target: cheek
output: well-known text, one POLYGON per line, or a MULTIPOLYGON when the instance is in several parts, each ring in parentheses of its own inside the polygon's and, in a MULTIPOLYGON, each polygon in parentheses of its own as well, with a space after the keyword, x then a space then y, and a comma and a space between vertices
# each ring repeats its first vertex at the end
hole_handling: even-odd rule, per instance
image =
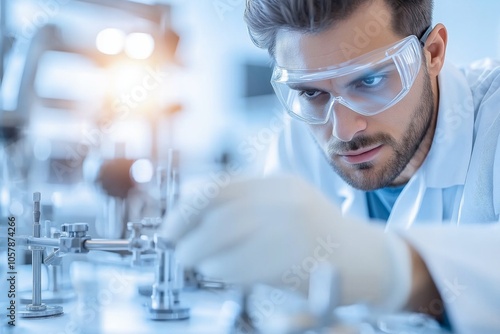
MULTIPOLYGON (((366 130, 358 134, 369 136, 380 133, 383 133, 389 135, 398 142, 402 138, 410 123, 415 112, 415 105, 418 101, 412 96, 407 95, 405 98, 394 106, 377 115, 366 118, 367 125, 366 130)), ((330 120, 326 125, 309 125, 309 129, 315 139, 320 146, 325 148, 332 138, 333 125, 330 120)))
POLYGON ((395 142, 399 142, 404 135, 404 133, 407 129, 409 119, 405 113, 407 110, 399 108, 402 106, 398 106, 385 111, 382 114, 374 116, 369 125, 368 130, 370 134, 382 133, 390 136, 395 142))
POLYGON ((411 116, 410 110, 410 106, 406 106, 405 104, 400 104, 402 105, 397 105, 388 110, 384 111, 381 115, 381 119, 377 120, 376 124, 377 123, 379 131, 385 132, 391 134, 394 138, 398 134, 405 130, 410 120, 411 116))
POLYGON ((401 138, 407 130, 415 116, 415 112, 419 112, 418 107, 420 99, 416 91, 410 93, 395 105, 382 113, 372 117, 370 121, 368 129, 369 129, 370 133, 379 132, 384 132, 389 134, 397 140, 401 138))

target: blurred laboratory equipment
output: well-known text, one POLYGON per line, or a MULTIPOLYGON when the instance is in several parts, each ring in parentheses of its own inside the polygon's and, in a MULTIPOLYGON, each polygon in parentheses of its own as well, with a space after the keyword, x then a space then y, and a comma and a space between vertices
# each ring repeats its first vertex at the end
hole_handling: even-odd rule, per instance
MULTIPOLYGON (((44 248, 39 245, 35 244, 28 246, 32 253, 32 270, 33 276, 32 280, 33 284, 32 297, 31 303, 27 305, 25 309, 18 312, 21 317, 31 318, 55 316, 63 313, 62 307, 55 305, 48 305, 42 303, 41 294, 41 277, 42 255, 44 248)), ((41 194, 37 192, 33 194, 33 238, 41 238, 40 212, 40 204, 41 194)))
MULTIPOLYGON (((172 146, 173 131, 172 116, 182 108, 171 90, 165 90, 175 79, 177 60, 175 54, 179 38, 172 28, 171 5, 161 3, 149 4, 132 1, 106 1, 78 0, 61 3, 56 1, 2 0, 0 4, 1 44, 1 83, 0 116, 2 127, 2 176, 7 182, 2 182, 2 211, 24 207, 29 204, 15 199, 35 188, 42 189, 47 195, 44 204, 53 204, 55 221, 75 218, 89 223, 93 233, 98 210, 87 210, 98 206, 104 200, 107 204, 101 217, 104 222, 109 216, 110 226, 100 226, 105 235, 116 233, 123 238, 127 220, 125 212, 127 188, 116 194, 109 190, 131 180, 126 174, 127 164, 144 158, 157 167, 165 162, 167 149, 172 146), (102 169, 98 179, 93 180, 104 186, 96 195, 95 185, 86 180, 84 166, 100 161, 102 169), (17 197, 14 188, 23 189, 17 197), (168 133, 160 138, 159 133, 168 133), (120 229, 116 226, 120 220, 120 229)), ((154 192, 145 185, 138 192, 154 192)), ((19 226, 25 233, 29 226, 19 226)))
MULTIPOLYGON (((405 313, 388 315, 375 315, 358 311, 354 317, 345 312, 336 313, 339 296, 339 281, 335 269, 326 264, 319 265, 311 273, 308 299, 303 299, 283 291, 277 293, 281 296, 276 298, 276 289, 264 286, 248 287, 243 289, 236 287, 228 288, 233 294, 218 293, 217 298, 221 302, 222 324, 215 326, 206 318, 204 333, 271 333, 275 334, 324 333, 351 334, 400 333, 426 333, 445 334, 436 321, 422 314, 405 313), (268 315, 262 315, 263 304, 268 315), (269 293, 274 293, 275 298, 269 298, 269 293)), ((175 258, 175 245, 170 244, 167 240, 157 235, 150 239, 142 233, 142 229, 149 226, 150 222, 132 223, 127 224, 131 234, 127 240, 115 239, 94 239, 88 234, 88 223, 69 223, 61 225, 61 234, 54 237, 41 237, 40 206, 41 194, 37 191, 33 195, 33 231, 31 236, 20 236, 16 238, 19 246, 29 248, 32 254, 32 279, 33 287, 32 302, 16 313, 23 319, 40 318, 55 322, 54 316, 64 317, 63 306, 46 304, 41 300, 41 275, 42 253, 47 246, 54 250, 47 258, 51 263, 55 258, 103 250, 108 251, 119 250, 133 252, 132 263, 138 263, 143 253, 153 250, 156 254, 155 269, 155 277, 150 301, 145 304, 145 309, 142 313, 148 319, 154 320, 181 321, 191 317, 193 309, 182 302, 180 297, 186 295, 183 288, 184 278, 184 270, 175 258)), ((103 305, 111 308, 117 305, 103 305)), ((88 301, 85 307, 89 308, 88 301)))
MULTIPOLYGON (((46 247, 43 254, 42 263, 47 273, 47 287, 41 291, 41 301, 46 304, 58 304, 67 302, 75 299, 76 295, 69 279, 69 261, 63 261, 63 258, 55 255, 58 251, 57 249, 46 247)), ((49 220, 45 220, 42 229, 45 232, 43 236, 46 238, 59 238, 62 232, 61 230, 53 226, 53 223, 49 220)), ((23 292, 20 292, 20 297, 19 299, 22 304, 28 304, 32 303, 33 291, 27 291, 23 292)), ((49 211, 46 205, 44 212, 49 211)))
POLYGON ((127 240, 92 239, 87 233, 89 224, 83 223, 62 224, 61 229, 62 233, 51 238, 41 237, 40 210, 40 200, 42 195, 37 191, 33 195, 33 235, 29 237, 18 236, 17 240, 20 245, 28 247, 32 253, 32 279, 33 285, 32 302, 18 312, 22 318, 36 318, 54 316, 63 314, 63 308, 58 305, 48 305, 42 302, 41 280, 42 254, 46 247, 56 249, 46 257, 46 262, 53 263, 59 258, 69 254, 78 254, 87 253, 92 250, 119 250, 133 252, 133 263, 138 263, 142 252, 155 249, 157 257, 155 268, 155 279, 152 291, 151 300, 148 308, 151 319, 158 320, 180 320, 189 318, 189 308, 181 306, 180 295, 183 285, 183 269, 175 259, 173 247, 166 241, 156 235, 153 240, 142 234, 140 229, 148 223, 127 224, 132 231, 131 237, 127 240))
POLYGON ((134 159, 117 158, 97 162, 97 167, 94 167, 94 176, 87 176, 97 188, 99 193, 102 197, 101 214, 97 216, 96 231, 100 236, 111 238, 125 238, 127 223, 131 221, 138 221, 145 217, 153 218, 160 220, 164 218, 168 211, 172 209, 179 195, 180 180, 179 173, 180 152, 172 148, 167 150, 167 156, 164 162, 158 162, 155 167, 150 159, 134 159))

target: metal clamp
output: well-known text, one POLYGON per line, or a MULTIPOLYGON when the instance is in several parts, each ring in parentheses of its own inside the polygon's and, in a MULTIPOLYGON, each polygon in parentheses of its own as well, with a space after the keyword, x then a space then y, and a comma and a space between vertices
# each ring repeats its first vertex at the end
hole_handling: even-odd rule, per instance
MULTIPOLYGON (((34 318, 56 316, 63 314, 63 308, 60 306, 49 306, 43 303, 41 297, 41 276, 42 254, 45 247, 38 245, 31 245, 37 247, 31 247, 32 253, 33 282, 32 303, 26 306, 26 310, 20 310, 19 315, 23 318, 34 318)), ((34 221, 33 228, 33 238, 40 238, 40 203, 41 195, 38 191, 33 194, 34 209, 33 214, 34 221)))
POLYGON ((88 249, 83 246, 86 241, 91 239, 91 237, 86 235, 86 233, 88 230, 88 223, 74 223, 72 224, 62 224, 61 229, 62 233, 59 239, 59 249, 61 253, 88 253, 88 249))

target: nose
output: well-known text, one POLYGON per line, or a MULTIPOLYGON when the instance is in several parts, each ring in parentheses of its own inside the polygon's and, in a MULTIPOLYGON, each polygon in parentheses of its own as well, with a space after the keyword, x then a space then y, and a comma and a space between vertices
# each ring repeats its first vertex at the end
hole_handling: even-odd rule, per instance
POLYGON ((366 117, 355 112, 349 108, 335 100, 331 107, 332 109, 330 113, 330 120, 332 127, 332 135, 342 141, 345 142, 351 141, 357 133, 364 131, 367 127, 367 122, 366 117))

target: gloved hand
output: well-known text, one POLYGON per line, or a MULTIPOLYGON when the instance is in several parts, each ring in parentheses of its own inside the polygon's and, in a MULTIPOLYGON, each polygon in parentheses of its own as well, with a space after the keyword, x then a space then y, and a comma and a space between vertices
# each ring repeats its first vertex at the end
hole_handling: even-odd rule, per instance
POLYGON ((196 207, 188 199, 179 202, 176 209, 167 217, 162 234, 175 243, 178 259, 184 266, 196 268, 202 274, 223 279, 229 282, 246 285, 260 283, 297 290, 307 296, 309 280, 309 273, 323 261, 329 263, 337 270, 340 281, 340 304, 366 303, 377 308, 391 311, 403 307, 409 295, 411 284, 411 262, 409 248, 398 236, 385 232, 381 226, 342 217, 340 210, 330 203, 319 191, 300 179, 290 176, 280 176, 264 179, 256 179, 234 182, 220 189, 219 195, 202 208, 196 207))

